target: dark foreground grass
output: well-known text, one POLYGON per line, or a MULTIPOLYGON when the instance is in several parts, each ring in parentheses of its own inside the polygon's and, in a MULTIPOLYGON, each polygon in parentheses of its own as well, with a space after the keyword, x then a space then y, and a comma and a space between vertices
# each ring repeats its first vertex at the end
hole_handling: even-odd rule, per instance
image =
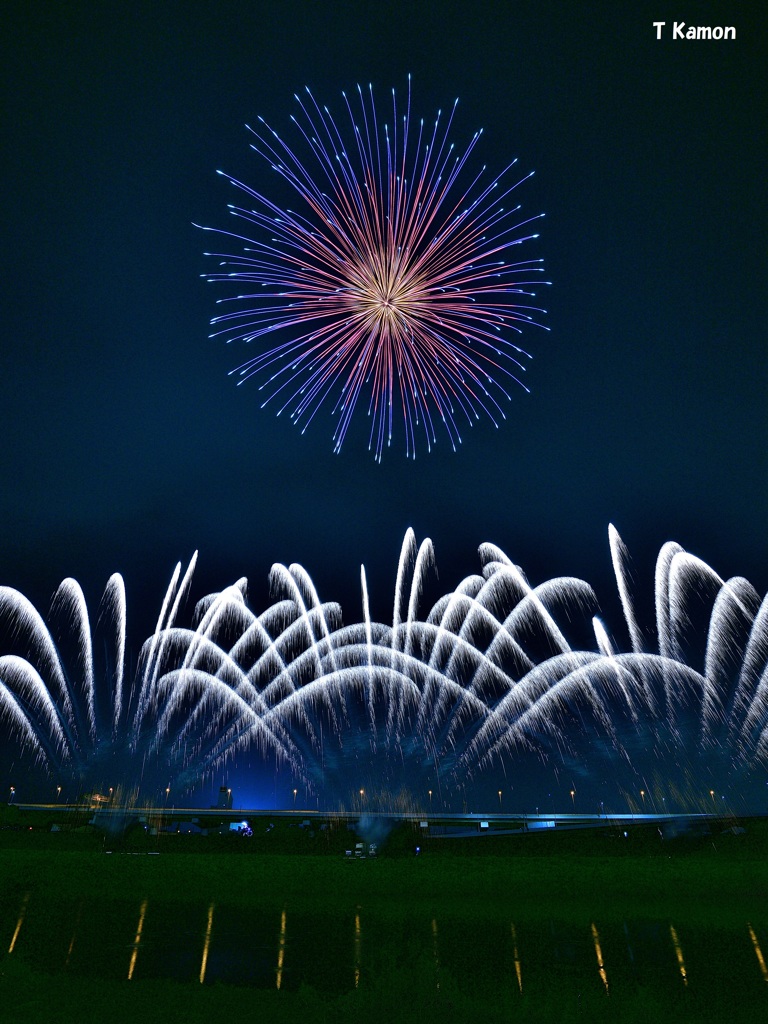
MULTIPOLYGON (((172 836, 150 844, 144 835, 109 841, 94 833, 52 835, 0 832, 0 897, 12 906, 26 898, 43 905, 60 901, 156 901, 180 907, 235 903, 247 913, 278 907, 329 913, 361 906, 397 930, 411 917, 461 920, 469 925, 494 921, 539 922, 553 919, 586 929, 597 919, 601 928, 635 919, 682 922, 705 938, 700 962, 722 963, 722 936, 750 921, 760 930, 768 926, 768 825, 757 820, 740 836, 723 834, 662 840, 654 830, 606 833, 578 833, 423 843, 420 857, 413 856, 418 834, 406 826, 393 832, 377 860, 347 862, 340 851, 350 839, 341 834, 309 847, 305 835, 277 828, 254 843, 232 837, 220 842, 172 836)), ((487 986, 437 965, 430 948, 415 946, 379 950, 375 973, 363 973, 358 989, 333 993, 303 985, 294 991, 145 979, 131 982, 41 971, 24 955, 21 942, 12 956, 0 949, 0 1022, 195 1022, 233 1018, 269 1022, 484 1021, 532 1021, 649 1022, 671 1017, 677 1021, 768 1021, 768 984, 740 988, 700 972, 695 984, 660 987, 625 978, 606 994, 594 970, 589 984, 546 974, 547 964, 521 994, 512 983, 487 986)))
POLYGON ((768 822, 752 822, 744 836, 722 835, 660 840, 655 829, 631 834, 587 832, 548 836, 481 838, 460 843, 441 841, 423 844, 420 856, 414 856, 414 833, 407 825, 394 833, 376 860, 346 862, 341 852, 318 849, 290 853, 293 836, 267 850, 235 836, 217 844, 206 838, 171 836, 160 841, 106 841, 98 835, 34 835, 0 832, 0 897, 28 893, 48 898, 154 899, 182 903, 205 900, 232 902, 234 891, 243 909, 272 905, 305 906, 308 900, 320 912, 362 902, 381 913, 399 914, 402 907, 485 916, 512 905, 518 918, 553 915, 565 920, 684 916, 693 923, 742 921, 760 907, 768 907, 768 822))
POLYGON ((0 1021, 108 1024, 165 1022, 191 1024, 221 1020, 245 1020, 279 1024, 297 1022, 339 1024, 415 1022, 442 1024, 453 1022, 568 1022, 643 1024, 665 1020, 721 1024, 736 1017, 739 1022, 764 1022, 768 1015, 766 993, 735 993, 726 989, 700 991, 681 989, 673 995, 642 986, 608 995, 595 988, 563 995, 554 978, 551 986, 534 994, 468 992, 443 971, 439 987, 425 984, 428 964, 414 964, 412 970, 392 973, 340 996, 329 996, 304 985, 295 993, 217 985, 212 986, 186 985, 165 981, 121 982, 37 973, 20 961, 6 960, 0 968, 0 1021))

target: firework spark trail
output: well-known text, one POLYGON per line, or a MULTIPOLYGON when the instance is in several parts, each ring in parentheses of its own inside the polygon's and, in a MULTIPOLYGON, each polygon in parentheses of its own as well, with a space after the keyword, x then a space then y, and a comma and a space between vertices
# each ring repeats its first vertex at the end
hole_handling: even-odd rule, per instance
MULTIPOLYGON (((364 622, 353 626, 330 626, 339 618, 338 607, 321 605, 309 578, 298 565, 282 571, 281 584, 293 598, 294 611, 279 627, 279 636, 264 649, 263 637, 249 676, 249 706, 289 743, 297 725, 304 731, 311 749, 319 746, 311 724, 323 707, 337 733, 349 728, 348 701, 354 696, 364 701, 375 750, 376 700, 383 701, 386 747, 396 753, 409 741, 404 728, 416 729, 423 750, 436 760, 455 749, 458 767, 471 771, 494 756, 530 744, 530 735, 547 734, 564 745, 559 719, 572 702, 586 703, 605 734, 617 741, 611 708, 618 698, 636 725, 642 713, 652 723, 660 715, 650 682, 661 681, 671 704, 682 706, 694 696, 702 702, 701 740, 722 721, 725 702, 708 702, 711 686, 705 675, 725 663, 724 644, 735 661, 750 651, 765 651, 763 619, 748 620, 756 608, 756 594, 743 580, 722 584, 712 612, 704 675, 668 655, 615 654, 599 619, 592 618, 598 653, 572 651, 555 622, 553 611, 593 605, 595 596, 585 582, 565 577, 532 587, 499 549, 483 545, 486 579, 477 576, 463 582, 454 594, 440 600, 425 622, 416 619, 418 598, 433 551, 426 541, 418 550, 411 531, 404 540, 397 576, 392 628, 371 623, 363 571, 364 622), (559 653, 535 665, 519 642, 531 630, 559 653), (485 649, 476 647, 475 622, 493 634, 485 649), (488 702, 483 696, 486 687, 503 697, 488 702), (468 746, 460 737, 468 723, 468 746)), ((705 564, 688 558, 688 575, 671 572, 664 600, 668 622, 682 623, 687 595, 702 575, 711 582, 719 580, 705 564)), ((243 746, 256 722, 249 727, 235 726, 217 750, 226 750, 229 739, 243 746)), ((759 686, 749 712, 753 721, 765 720, 765 703, 759 686)), ((669 627, 664 646, 679 652, 680 629, 669 627)), ((247 663, 247 647, 240 639, 236 646, 247 663)), ((738 703, 733 699, 728 706, 732 718, 738 703)), ((219 689, 219 699, 226 705, 226 689, 219 689)), ((757 666, 761 657, 749 655, 757 666)))
POLYGON ((22 653, 0 654, 0 718, 10 727, 13 742, 29 753, 36 764, 70 775, 79 785, 96 787, 133 775, 130 788, 143 776, 147 760, 163 762, 164 772, 185 770, 183 745, 188 739, 202 758, 208 757, 216 739, 208 734, 219 719, 199 714, 200 704, 214 705, 216 673, 221 673, 224 715, 247 712, 252 722, 252 734, 261 749, 288 751, 289 738, 271 732, 257 717, 270 711, 240 666, 221 645, 221 636, 233 631, 232 608, 239 608, 245 629, 253 618, 237 585, 201 603, 198 629, 182 629, 174 624, 194 567, 194 558, 179 587, 181 567, 177 566, 165 596, 156 631, 143 645, 133 686, 125 693, 126 621, 124 580, 117 574, 110 577, 101 600, 96 644, 82 591, 77 581, 65 579, 55 592, 50 613, 64 646, 59 648, 48 625, 25 597, 9 588, 0 588, 0 619, 7 642, 22 653), (93 655, 103 647, 105 658, 104 671, 97 671, 93 655), (247 690, 248 703, 236 704, 238 688, 247 690), (192 692, 189 704, 184 706, 184 695, 192 692))
POLYGON ((61 653, 41 617, 20 593, 0 587, 0 622, 15 653, 0 654, 0 712, 15 741, 48 766, 102 773, 111 742, 110 780, 126 749, 134 763, 150 755, 168 771, 201 775, 250 748, 285 765, 309 786, 325 786, 327 764, 341 792, 350 770, 378 772, 382 763, 417 787, 425 772, 432 783, 455 784, 523 750, 552 756, 573 753, 576 743, 596 741, 617 757, 630 761, 628 745, 638 736, 650 753, 685 771, 686 757, 710 757, 717 748, 735 771, 752 770, 768 757, 768 603, 740 576, 725 581, 700 560, 669 543, 662 548, 656 566, 657 653, 640 649, 640 632, 627 581, 627 554, 615 530, 609 538, 631 650, 622 655, 597 614, 597 597, 585 581, 564 576, 533 586, 504 552, 489 543, 479 547, 482 575, 469 576, 421 617, 418 606, 434 555, 430 540, 419 545, 410 529, 403 541, 395 582, 391 626, 372 621, 365 570, 361 567, 362 621, 344 626, 339 604, 321 602, 310 576, 300 565, 272 567, 273 604, 258 616, 245 605, 246 579, 197 602, 191 629, 176 625, 182 597, 190 587, 193 562, 183 577, 178 565, 167 591, 155 633, 144 643, 133 688, 120 706, 125 654, 124 586, 118 576, 109 579, 99 619, 108 646, 107 671, 101 682, 93 663, 94 642, 79 586, 70 580, 58 589, 53 608, 66 645, 61 653), (571 647, 563 629, 576 620, 591 633, 594 650, 571 647), (694 614, 704 595, 711 600, 704 645, 693 636, 694 614))
POLYGON ((126 599, 124 581, 121 575, 115 572, 108 581, 100 609, 100 619, 111 625, 113 631, 111 639, 115 654, 113 692, 114 690, 113 717, 113 735, 116 735, 122 716, 124 693, 124 672, 126 649, 126 599))
POLYGON ((454 448, 461 442, 460 422, 471 424, 485 414, 498 426, 504 415, 500 400, 511 398, 505 381, 522 385, 523 360, 531 357, 511 339, 545 311, 529 303, 543 270, 540 259, 511 261, 507 250, 539 237, 527 228, 544 214, 522 218, 519 205, 502 205, 530 175, 510 179, 516 160, 489 181, 482 166, 474 175, 467 166, 482 133, 477 131, 461 154, 449 140, 456 104, 442 127, 440 111, 431 131, 412 121, 409 77, 407 106, 401 115, 392 90, 392 122, 380 124, 371 86, 367 97, 358 86, 359 115, 343 93, 354 142, 347 146, 340 126, 306 89, 306 98, 296 97, 301 114, 291 120, 310 156, 304 159, 261 117, 251 147, 299 196, 302 212, 287 210, 233 176, 218 172, 254 202, 254 208, 230 205, 230 213, 258 230, 256 239, 233 231, 208 228, 242 245, 241 253, 206 253, 222 260, 222 271, 205 275, 209 281, 261 287, 219 301, 239 306, 212 319, 215 337, 269 346, 234 370, 244 382, 255 374, 264 375, 265 405, 274 399, 304 431, 327 400, 337 421, 333 437, 336 452, 341 449, 360 398, 368 392, 369 446, 378 461, 392 441, 396 407, 401 410, 407 455, 415 456, 417 434, 423 429, 428 451, 437 440, 436 425, 442 423, 454 448))
POLYGON ((54 689, 56 698, 60 703, 63 716, 68 720, 72 720, 73 712, 71 699, 56 647, 39 612, 24 595, 9 587, 0 587, 0 617, 9 622, 13 632, 31 637, 29 656, 34 656, 43 676, 46 678, 48 687, 54 689))
POLYGON ((51 732, 52 745, 56 751, 65 749, 67 742, 57 709, 41 676, 24 659, 11 655, 0 657, 0 715, 14 728, 22 746, 29 745, 38 759, 42 760, 46 757, 39 730, 35 728, 29 714, 29 710, 39 710, 45 728, 51 732))
POLYGON ((148 651, 146 655, 146 668, 142 675, 141 684, 133 728, 138 730, 151 702, 155 698, 159 667, 162 661, 169 633, 178 612, 182 599, 186 596, 197 561, 197 551, 195 551, 179 586, 181 563, 177 563, 165 595, 155 630, 148 644, 148 651))
POLYGON ((91 740, 95 741, 96 733, 95 685, 93 663, 93 653, 90 624, 85 598, 81 588, 76 580, 69 578, 62 581, 53 598, 52 607, 52 614, 60 614, 71 622, 78 634, 78 658, 80 662, 80 676, 87 700, 88 730, 91 740))

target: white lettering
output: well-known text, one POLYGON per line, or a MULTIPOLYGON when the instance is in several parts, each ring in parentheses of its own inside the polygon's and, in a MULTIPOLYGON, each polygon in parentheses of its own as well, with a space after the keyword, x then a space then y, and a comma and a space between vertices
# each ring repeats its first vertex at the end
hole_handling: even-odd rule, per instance
MULTIPOLYGON (((686 26, 686 22, 673 22, 673 40, 736 40, 736 28, 732 26, 686 26)), ((662 38, 661 32, 664 22, 654 22, 657 32, 657 40, 662 38)))
POLYGON ((662 21, 654 22, 653 21, 653 25, 656 29, 656 39, 659 40, 662 38, 662 29, 666 23, 662 21))

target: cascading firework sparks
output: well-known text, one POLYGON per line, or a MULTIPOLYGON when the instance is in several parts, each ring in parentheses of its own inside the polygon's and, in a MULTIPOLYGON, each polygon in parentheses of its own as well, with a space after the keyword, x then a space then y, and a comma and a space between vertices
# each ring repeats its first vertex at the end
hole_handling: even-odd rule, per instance
POLYGON ((456 103, 444 123, 441 111, 431 128, 411 117, 410 78, 405 111, 399 111, 394 89, 390 122, 377 112, 370 85, 367 96, 358 85, 356 102, 343 94, 350 126, 337 124, 326 107, 320 107, 308 89, 293 122, 304 157, 261 118, 251 146, 298 195, 299 209, 292 212, 230 175, 223 175, 255 204, 252 208, 230 204, 230 212, 245 223, 244 233, 209 228, 243 246, 237 254, 207 253, 223 259, 221 272, 205 275, 209 280, 254 289, 220 301, 235 308, 212 319, 213 337, 258 344, 262 350, 235 370, 243 381, 258 373, 267 398, 305 429, 326 402, 336 418, 334 450, 340 451, 357 405, 365 400, 371 420, 369 446, 378 460, 392 441, 398 405, 402 415, 407 455, 415 456, 417 432, 423 431, 428 451, 437 440, 437 425, 442 423, 454 448, 461 442, 461 430, 486 414, 498 427, 511 384, 521 385, 528 353, 515 342, 518 334, 545 312, 532 303, 543 269, 540 258, 513 259, 514 248, 538 237, 531 227, 543 214, 526 218, 512 196, 531 175, 515 178, 514 163, 489 180, 484 167, 472 172, 470 158, 482 132, 476 132, 463 152, 457 153, 449 139, 456 103))
MULTIPOLYGON (((144 782, 149 789, 165 783, 169 773, 178 779, 191 775, 185 746, 193 736, 195 753, 205 760, 206 745, 201 732, 196 733, 190 715, 173 716, 158 706, 158 695, 163 692, 166 677, 189 657, 189 649, 210 641, 211 622, 204 618, 199 631, 184 629, 175 620, 188 593, 197 558, 195 553, 183 576, 181 564, 177 564, 165 595, 155 632, 142 646, 135 678, 129 688, 126 678, 126 606, 124 580, 116 573, 108 581, 93 632, 83 592, 76 580, 64 579, 54 595, 48 624, 25 596, 10 587, 0 587, 0 628, 7 653, 0 656, 0 720, 10 727, 12 737, 37 763, 60 778, 73 780, 79 790, 107 788, 110 781, 125 795, 135 791, 144 782), (104 646, 104 663, 98 667, 94 651, 104 646), (158 719, 163 723, 162 735, 157 732, 158 719)), ((284 755, 279 739, 270 736, 263 745, 279 757, 284 755)), ((213 595, 208 602, 215 608, 223 599, 223 595, 213 595)), ((191 778, 196 778, 197 765, 192 765, 191 778)))
POLYGON ((0 658, 0 711, 14 739, 56 770, 69 765, 92 777, 109 755, 126 748, 190 783, 255 749, 265 763, 273 759, 331 804, 349 799, 349 776, 382 802, 439 785, 447 803, 467 779, 503 766, 507 772, 532 751, 555 765, 608 763, 657 778, 657 790, 677 772, 679 802, 693 799, 684 788, 703 790, 695 764, 725 765, 728 772, 749 772, 768 760, 768 604, 744 578, 722 579, 706 564, 672 543, 663 546, 656 565, 655 627, 640 618, 630 589, 627 552, 615 528, 609 527, 610 550, 631 649, 620 654, 599 616, 596 594, 585 581, 565 576, 532 586, 520 568, 493 544, 480 545, 481 573, 467 577, 420 619, 419 602, 434 556, 429 539, 418 546, 411 530, 405 536, 397 573, 391 625, 371 620, 365 569, 361 570, 363 620, 344 626, 340 605, 321 601, 308 573, 300 565, 275 565, 270 575, 275 601, 258 616, 246 606, 246 579, 198 602, 190 628, 176 624, 181 604, 191 584, 194 558, 183 578, 177 565, 153 635, 144 644, 133 688, 125 693, 125 601, 121 577, 110 578, 102 608, 101 625, 113 639, 105 681, 109 700, 100 699, 85 599, 74 580, 65 581, 55 595, 52 616, 69 624, 69 659, 65 658, 36 610, 16 591, 0 587, 0 625, 14 638, 14 651, 0 658), (696 636, 692 625, 706 592, 712 598, 704 637, 696 636), (566 636, 589 631, 593 645, 573 647, 566 636), (73 684, 66 665, 76 668, 73 684))

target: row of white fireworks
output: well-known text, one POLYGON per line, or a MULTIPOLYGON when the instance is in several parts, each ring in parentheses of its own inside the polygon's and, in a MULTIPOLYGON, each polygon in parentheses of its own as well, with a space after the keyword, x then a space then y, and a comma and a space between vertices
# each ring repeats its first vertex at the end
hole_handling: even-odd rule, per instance
POLYGON ((197 603, 190 626, 180 624, 197 560, 175 568, 153 634, 144 642, 135 673, 127 673, 125 588, 120 574, 110 577, 93 631, 82 589, 74 579, 63 580, 54 596, 48 624, 21 592, 0 587, 0 628, 7 653, 0 656, 0 712, 5 741, 52 773, 68 771, 95 779, 118 772, 120 785, 137 785, 150 763, 188 785, 231 759, 253 758, 282 767, 309 787, 351 772, 384 790, 428 774, 446 786, 535 749, 554 758, 594 745, 631 760, 632 735, 663 758, 671 751, 725 751, 729 762, 751 769, 764 761, 768 744, 768 604, 745 578, 722 579, 705 563, 671 542, 660 549, 655 574, 655 624, 645 633, 630 590, 626 550, 615 528, 609 527, 610 550, 629 645, 621 652, 597 612, 597 598, 589 584, 577 578, 555 578, 534 586, 502 550, 488 543, 479 547, 480 569, 436 602, 424 619, 419 614, 420 597, 433 557, 432 544, 406 533, 397 572, 391 625, 371 620, 365 570, 361 569, 362 621, 344 626, 340 605, 321 601, 309 574, 299 565, 274 565, 270 577, 275 602, 258 615, 247 607, 245 578, 197 603), (577 622, 588 627, 593 649, 575 649, 566 637, 577 622), (696 629, 706 600, 707 627, 696 629))

